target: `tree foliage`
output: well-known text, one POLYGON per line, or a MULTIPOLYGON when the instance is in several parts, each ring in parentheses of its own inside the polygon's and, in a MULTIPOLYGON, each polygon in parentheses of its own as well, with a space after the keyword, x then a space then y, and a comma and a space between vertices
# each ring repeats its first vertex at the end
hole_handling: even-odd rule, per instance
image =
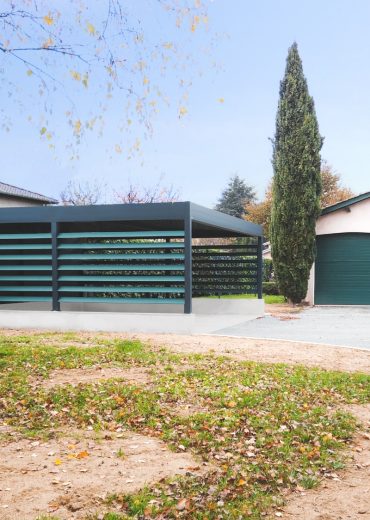
POLYGON ((245 208, 245 212, 249 221, 256 223, 262 226, 264 231, 264 237, 268 240, 270 240, 270 227, 271 217, 272 195, 272 183, 270 182, 265 192, 265 196, 263 200, 259 202, 253 202, 247 203, 245 208))
POLYGON ((109 203, 131 204, 144 203, 177 202, 180 198, 180 191, 173 186, 164 184, 163 177, 160 177, 157 182, 151 185, 142 185, 129 182, 127 186, 117 190, 113 190, 105 183, 103 183, 98 180, 94 180, 82 182, 76 181, 69 181, 64 189, 60 194, 60 200, 63 205, 91 205, 109 203))
POLYGON ((177 84, 178 97, 170 100, 177 105, 178 117, 186 115, 186 102, 192 79, 194 60, 193 47, 199 28, 207 26, 207 10, 202 0, 151 0, 127 3, 122 0, 102 0, 96 3, 83 0, 66 0, 62 2, 51 2, 44 0, 4 0, 0 8, 0 79, 3 94, 0 106, 0 121, 4 129, 9 131, 14 121, 14 112, 20 110, 36 127, 42 139, 53 147, 64 119, 69 127, 73 143, 79 142, 88 132, 97 131, 100 135, 104 130, 109 115, 109 128, 132 135, 130 148, 127 143, 128 139, 117 136, 117 141, 112 143, 112 150, 130 156, 141 147, 137 128, 144 128, 144 136, 151 132, 152 120, 160 108, 170 104, 169 87, 173 93, 177 84))
POLYGON ((313 100, 309 93, 296 42, 289 49, 284 77, 280 85, 280 95, 276 119, 276 130, 273 145, 273 194, 271 224, 271 241, 274 269, 281 293, 294 303, 300 302, 306 295, 310 270, 315 256, 315 231, 316 221, 320 213, 321 178, 320 173, 321 160, 320 155, 323 140, 320 135, 313 100))
MULTIPOLYGON (((356 194, 349 188, 342 186, 341 177, 339 173, 335 172, 332 166, 325 161, 323 161, 321 169, 322 192, 320 201, 321 203, 321 209, 352 197, 356 194)), ((270 182, 265 192, 265 196, 262 201, 247 204, 246 211, 248 220, 263 226, 265 239, 270 241, 270 231, 272 200, 272 182, 270 182)))
POLYGON ((254 201, 256 196, 253 187, 247 184, 245 180, 241 179, 238 175, 234 175, 230 179, 227 186, 222 193, 218 203, 215 208, 218 211, 240 218, 244 217, 246 213, 246 205, 254 201))
POLYGON ((324 161, 322 165, 321 171, 322 181, 322 187, 321 204, 322 208, 332 205, 352 197, 355 196, 351 189, 348 188, 341 185, 341 179, 339 174, 334 171, 332 167, 328 163, 324 161))

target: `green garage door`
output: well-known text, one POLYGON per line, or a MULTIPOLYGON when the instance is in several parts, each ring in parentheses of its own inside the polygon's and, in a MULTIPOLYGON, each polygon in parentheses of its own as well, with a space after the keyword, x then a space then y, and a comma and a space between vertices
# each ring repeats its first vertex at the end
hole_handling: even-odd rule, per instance
POLYGON ((322 305, 370 305, 370 234, 352 233, 324 235, 317 237, 317 254, 315 270, 315 304, 322 305))

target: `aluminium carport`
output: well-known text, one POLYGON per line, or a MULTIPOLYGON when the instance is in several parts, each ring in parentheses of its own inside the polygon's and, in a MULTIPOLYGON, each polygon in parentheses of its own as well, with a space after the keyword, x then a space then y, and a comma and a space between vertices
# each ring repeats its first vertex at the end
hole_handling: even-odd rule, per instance
POLYGON ((78 309, 101 310, 106 304, 114 304, 115 310, 131 311, 133 304, 146 313, 159 304, 161 312, 173 306, 187 314, 192 313, 192 302, 195 297, 229 294, 251 293, 262 299, 262 228, 249 222, 188 202, 171 203, 127 204, 84 206, 57 206, 0 208, 0 308, 16 309, 26 305, 36 308, 38 304, 47 305, 52 311, 73 310, 73 305, 79 305, 78 309), (235 241, 217 240, 239 238, 235 241))

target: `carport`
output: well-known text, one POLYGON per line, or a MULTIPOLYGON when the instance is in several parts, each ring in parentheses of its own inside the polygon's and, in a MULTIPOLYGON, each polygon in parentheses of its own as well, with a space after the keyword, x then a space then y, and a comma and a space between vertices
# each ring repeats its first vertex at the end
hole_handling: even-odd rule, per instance
POLYGON ((219 313, 223 307, 228 314, 236 305, 235 300, 219 300, 210 296, 247 293, 257 295, 256 300, 244 301, 251 308, 262 299, 262 230, 260 226, 189 202, 83 206, 48 206, 33 208, 0 208, 0 310, 41 310, 89 312, 170 313, 214 312, 219 313))

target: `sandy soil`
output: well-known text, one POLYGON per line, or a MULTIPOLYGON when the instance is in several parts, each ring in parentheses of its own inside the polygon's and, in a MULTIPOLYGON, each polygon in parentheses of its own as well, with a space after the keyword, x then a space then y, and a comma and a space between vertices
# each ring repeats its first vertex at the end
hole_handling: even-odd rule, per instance
POLYGON ((71 369, 62 369, 51 371, 49 379, 35 380, 37 379, 30 380, 33 387, 39 386, 48 389, 58 386, 69 384, 73 386, 105 380, 113 378, 123 380, 128 383, 132 383, 142 385, 147 385, 150 381, 148 370, 138 367, 134 367, 127 369, 116 367, 98 367, 71 369))
POLYGON ((23 440, 0 446, 0 520, 33 520, 42 513, 54 514, 63 519, 77 519, 99 510, 102 501, 108 493, 129 493, 140 489, 146 484, 157 481, 165 477, 190 472, 195 474, 203 472, 207 469, 203 464, 201 468, 189 453, 172 453, 160 440, 131 433, 103 433, 99 439, 92 431, 80 431, 57 440, 45 442, 23 440))
POLYGON ((363 423, 364 430, 355 437, 352 443, 349 462, 345 472, 331 473, 318 489, 302 492, 293 496, 287 500, 287 506, 278 514, 284 518, 304 520, 370 520, 370 405, 365 406, 350 406, 347 410, 357 417, 359 421, 363 423))
POLYGON ((320 345, 281 340, 263 340, 248 338, 236 338, 216 336, 196 335, 192 336, 178 335, 150 335, 138 334, 130 336, 157 347, 164 346, 173 351, 182 353, 223 354, 239 360, 249 360, 270 363, 283 363, 304 365, 312 367, 319 367, 330 370, 370 373, 370 351, 325 345, 320 345))

